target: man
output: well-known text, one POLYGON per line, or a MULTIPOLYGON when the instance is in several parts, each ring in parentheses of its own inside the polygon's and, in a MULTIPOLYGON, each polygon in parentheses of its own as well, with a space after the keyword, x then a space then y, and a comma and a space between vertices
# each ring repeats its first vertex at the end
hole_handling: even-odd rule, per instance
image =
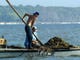
POLYGON ((32 13, 34 14, 32 15, 26 13, 23 17, 23 20, 27 15, 28 17, 28 18, 27 22, 25 26, 26 37, 25 44, 24 42, 25 47, 30 49, 32 46, 32 37, 33 39, 32 34, 32 28, 35 22, 37 17, 38 17, 39 13, 38 12, 34 12, 36 13, 32 13))

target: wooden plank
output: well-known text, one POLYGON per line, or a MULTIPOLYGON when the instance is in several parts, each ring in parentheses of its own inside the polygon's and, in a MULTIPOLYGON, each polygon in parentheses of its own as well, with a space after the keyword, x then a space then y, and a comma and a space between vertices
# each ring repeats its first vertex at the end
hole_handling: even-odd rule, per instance
POLYGON ((40 50, 36 49, 11 49, 3 48, 5 49, 0 49, 0 52, 38 52, 40 50))
POLYGON ((70 50, 80 50, 80 48, 70 48, 70 50))

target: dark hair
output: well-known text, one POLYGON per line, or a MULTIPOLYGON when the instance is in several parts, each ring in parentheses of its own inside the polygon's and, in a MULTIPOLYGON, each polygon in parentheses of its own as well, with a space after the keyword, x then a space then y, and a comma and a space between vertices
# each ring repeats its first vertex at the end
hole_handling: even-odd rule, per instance
POLYGON ((39 15, 39 12, 35 12, 35 13, 32 14, 35 15, 37 15, 35 14, 39 15))

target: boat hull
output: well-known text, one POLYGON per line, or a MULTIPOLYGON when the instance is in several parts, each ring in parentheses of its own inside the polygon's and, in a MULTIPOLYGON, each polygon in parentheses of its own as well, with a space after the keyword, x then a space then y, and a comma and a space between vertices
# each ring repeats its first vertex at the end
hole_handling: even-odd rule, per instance
POLYGON ((38 49, 8 49, 4 48, 6 49, 0 49, 0 58, 8 58, 13 57, 26 56, 26 57, 29 56, 37 56, 38 54, 38 57, 40 52, 40 55, 46 55, 44 56, 48 55, 59 56, 80 56, 80 48, 72 48, 68 50, 69 49, 58 49, 54 51, 53 49, 53 52, 47 52, 47 55, 45 52, 41 53, 38 49))
POLYGON ((0 49, 0 58, 8 58, 15 57, 24 56, 28 56, 31 55, 29 56, 37 55, 38 54, 38 50, 36 49, 0 49))

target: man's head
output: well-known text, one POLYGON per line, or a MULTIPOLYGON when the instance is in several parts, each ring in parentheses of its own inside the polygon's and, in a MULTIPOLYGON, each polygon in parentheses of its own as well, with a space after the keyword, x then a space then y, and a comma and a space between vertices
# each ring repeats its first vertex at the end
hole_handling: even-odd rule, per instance
POLYGON ((32 14, 36 17, 38 17, 39 13, 40 12, 36 12, 32 14))
POLYGON ((32 29, 33 32, 36 32, 37 31, 37 27, 35 26, 33 26, 32 29))

